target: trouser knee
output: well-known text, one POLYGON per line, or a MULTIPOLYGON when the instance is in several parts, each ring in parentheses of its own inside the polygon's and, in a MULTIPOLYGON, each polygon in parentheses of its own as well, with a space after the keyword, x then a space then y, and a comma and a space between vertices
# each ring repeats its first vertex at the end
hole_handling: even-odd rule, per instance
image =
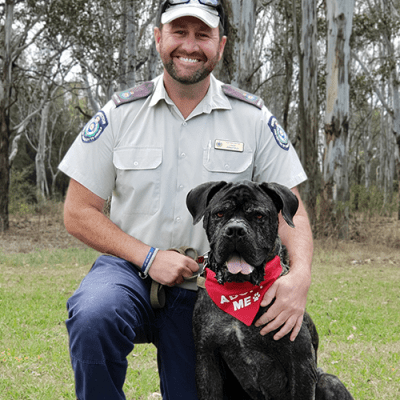
POLYGON ((135 330, 135 316, 125 311, 128 301, 123 291, 116 287, 111 287, 101 285, 92 290, 78 290, 69 300, 67 304, 69 314, 69 318, 66 323, 70 338, 70 342, 71 356, 86 362, 104 363, 105 360, 119 362, 123 360, 133 348, 133 343, 136 337, 135 330))

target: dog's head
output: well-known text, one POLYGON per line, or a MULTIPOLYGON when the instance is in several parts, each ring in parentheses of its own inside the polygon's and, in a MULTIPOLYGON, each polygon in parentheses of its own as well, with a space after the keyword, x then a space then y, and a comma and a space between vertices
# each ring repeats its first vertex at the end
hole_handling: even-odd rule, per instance
POLYGON ((287 187, 274 183, 257 183, 246 181, 239 183, 227 183, 222 181, 202 184, 190 191, 187 197, 187 206, 196 225, 204 216, 203 224, 210 246, 210 268, 216 272, 218 281, 222 283, 229 281, 250 281, 256 285, 263 280, 265 263, 277 255, 276 244, 278 240, 278 215, 280 211, 287 224, 294 228, 293 219, 298 207, 298 199, 287 187))

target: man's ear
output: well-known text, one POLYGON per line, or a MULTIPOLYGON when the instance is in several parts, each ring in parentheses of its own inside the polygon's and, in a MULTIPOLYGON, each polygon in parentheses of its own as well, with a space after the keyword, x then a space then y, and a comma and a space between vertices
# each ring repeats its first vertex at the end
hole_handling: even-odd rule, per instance
POLYGON ((225 36, 223 36, 220 41, 219 46, 219 62, 223 57, 223 55, 225 47, 227 41, 227 37, 225 36))
POLYGON ((161 38, 161 32, 160 28, 156 27, 154 29, 154 38, 156 46, 157 51, 159 52, 159 45, 161 38))
POLYGON ((204 215, 207 207, 213 197, 220 190, 228 184, 222 180, 218 182, 208 182, 200 185, 191 190, 188 194, 186 200, 187 207, 193 218, 193 224, 198 223, 204 215))

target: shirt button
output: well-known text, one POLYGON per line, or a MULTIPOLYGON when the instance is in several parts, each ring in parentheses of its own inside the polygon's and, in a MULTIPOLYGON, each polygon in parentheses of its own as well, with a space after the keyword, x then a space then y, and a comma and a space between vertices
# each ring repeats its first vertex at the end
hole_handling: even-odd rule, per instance
POLYGON ((181 221, 181 217, 177 217, 176 220, 177 224, 178 223, 181 221))
POLYGON ((134 166, 138 166, 139 164, 136 160, 134 163, 134 166))
POLYGON ((225 164, 225 166, 224 166, 227 171, 229 168, 229 164, 225 164))
POLYGON ((179 185, 179 189, 181 189, 181 191, 184 187, 184 185, 179 185))
POLYGON ((187 122, 185 120, 182 124, 183 126, 187 126, 187 122))
POLYGON ((181 158, 185 158, 186 156, 186 155, 183 151, 181 154, 181 158))

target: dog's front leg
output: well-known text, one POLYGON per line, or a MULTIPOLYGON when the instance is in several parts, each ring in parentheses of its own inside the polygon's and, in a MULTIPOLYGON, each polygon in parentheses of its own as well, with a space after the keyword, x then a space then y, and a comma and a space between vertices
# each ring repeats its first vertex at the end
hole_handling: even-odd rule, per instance
POLYGON ((199 400, 219 400, 223 399, 223 379, 221 374, 220 359, 218 355, 214 352, 197 350, 196 363, 196 377, 197 391, 199 400))

